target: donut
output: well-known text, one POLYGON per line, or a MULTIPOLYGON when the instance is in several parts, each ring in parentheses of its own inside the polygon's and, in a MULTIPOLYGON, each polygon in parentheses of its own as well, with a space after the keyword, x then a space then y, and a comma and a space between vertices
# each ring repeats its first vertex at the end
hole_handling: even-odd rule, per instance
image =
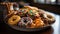
POLYGON ((37 16, 38 14, 38 8, 29 6, 25 6, 23 7, 28 8, 28 14, 37 16))
POLYGON ((23 16, 27 17, 25 16, 29 10, 26 8, 22 8, 18 11, 18 15, 23 16))
POLYGON ((27 26, 27 28, 38 28, 43 27, 45 25, 43 21, 40 19, 38 18, 34 20, 33 23, 31 23, 30 27, 27 26))
POLYGON ((31 16, 33 15, 38 17, 39 16, 38 11, 37 9, 36 11, 37 7, 36 9, 33 7, 26 6, 23 8, 21 8, 19 12, 20 12, 20 16, 21 15, 28 13, 28 15, 32 15, 31 16))
POLYGON ((43 14, 44 16, 43 17, 49 22, 47 23, 51 23, 55 21, 55 19, 52 15, 48 14, 43 14))
POLYGON ((32 16, 32 15, 35 16, 39 17, 39 12, 38 14, 37 10, 31 10, 27 13, 32 16))
POLYGON ((22 17, 21 20, 18 25, 21 26, 30 26, 27 24, 31 24, 33 22, 31 18, 29 17, 22 17))
POLYGON ((33 11, 34 16, 39 17, 39 14, 37 10, 33 10, 32 13, 33 11))
POLYGON ((37 25, 34 27, 41 27, 45 24, 44 23, 41 18, 36 18, 34 21, 34 23, 37 25))
POLYGON ((12 25, 16 25, 20 20, 21 19, 20 16, 16 15, 14 15, 8 19, 8 24, 12 25))

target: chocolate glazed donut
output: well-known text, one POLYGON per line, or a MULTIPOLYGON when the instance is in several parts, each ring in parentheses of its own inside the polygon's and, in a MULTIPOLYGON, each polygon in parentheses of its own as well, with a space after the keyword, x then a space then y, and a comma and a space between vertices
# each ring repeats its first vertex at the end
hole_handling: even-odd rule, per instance
POLYGON ((20 26, 25 27, 30 25, 28 24, 32 24, 32 19, 29 17, 22 17, 20 23, 19 21, 18 26, 20 26))

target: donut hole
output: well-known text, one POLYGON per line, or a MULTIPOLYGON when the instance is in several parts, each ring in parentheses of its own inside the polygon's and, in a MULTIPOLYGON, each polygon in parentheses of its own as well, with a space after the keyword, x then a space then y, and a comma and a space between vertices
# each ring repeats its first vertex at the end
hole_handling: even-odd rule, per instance
POLYGON ((27 23, 27 20, 24 20, 25 23, 27 23))
POLYGON ((51 15, 47 15, 47 16, 50 20, 52 17, 51 15))
MULTIPOLYGON (((22 25, 21 26, 24 27, 24 26, 29 27, 31 26, 32 20, 30 17, 22 17, 20 22, 22 25), (23 25, 24 25, 24 26, 23 25)), ((20 26, 20 25, 19 26, 20 26)))
POLYGON ((16 19, 13 19, 14 22, 16 19))
POLYGON ((18 18, 16 17, 14 17, 13 20, 14 21, 18 18))

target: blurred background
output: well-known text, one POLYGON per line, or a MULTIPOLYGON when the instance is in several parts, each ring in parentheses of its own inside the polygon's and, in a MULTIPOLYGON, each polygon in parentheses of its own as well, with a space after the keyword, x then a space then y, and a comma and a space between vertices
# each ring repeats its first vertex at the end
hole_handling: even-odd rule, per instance
POLYGON ((42 9, 51 11, 52 12, 58 14, 56 13, 60 14, 60 7, 59 9, 60 5, 60 0, 0 0, 0 2, 19 2, 24 1, 22 2, 28 3, 32 6, 35 6, 42 9))

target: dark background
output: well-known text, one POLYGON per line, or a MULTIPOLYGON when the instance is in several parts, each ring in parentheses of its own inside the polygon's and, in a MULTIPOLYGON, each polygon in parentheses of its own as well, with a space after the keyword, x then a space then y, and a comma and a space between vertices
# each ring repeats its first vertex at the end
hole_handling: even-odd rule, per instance
MULTIPOLYGON (((0 2, 8 1, 11 2, 18 2, 23 1, 27 3, 30 3, 31 6, 35 6, 42 9, 50 11, 57 14, 60 14, 60 5, 56 4, 44 4, 38 3, 34 3, 33 0, 0 0, 0 2)), ((57 1, 56 2, 57 4, 57 1)))

